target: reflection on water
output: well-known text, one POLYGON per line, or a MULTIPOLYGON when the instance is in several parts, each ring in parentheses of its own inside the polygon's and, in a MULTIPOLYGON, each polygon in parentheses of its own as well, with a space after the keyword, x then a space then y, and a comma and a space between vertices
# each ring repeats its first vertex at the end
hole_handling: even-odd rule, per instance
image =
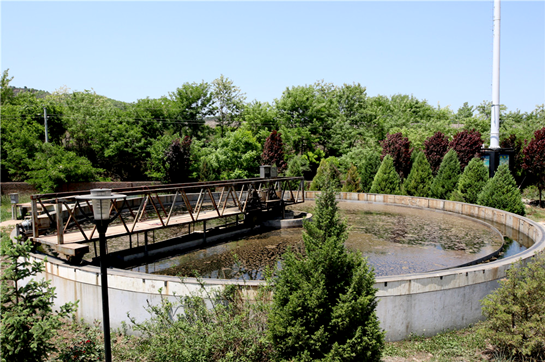
MULTIPOLYGON (((484 225, 473 220, 431 211, 393 206, 345 202, 339 204, 341 212, 351 229, 348 239, 345 244, 347 248, 363 253, 374 268, 377 276, 392 275, 423 272, 451 267, 467 263, 490 254, 499 248, 503 240, 484 225)), ((266 268, 281 267, 280 257, 288 247, 303 252, 302 229, 285 229, 271 231, 188 253, 131 269, 161 274, 221 278, 262 279, 266 268)), ((301 209, 310 210, 313 205, 307 201, 301 209)))

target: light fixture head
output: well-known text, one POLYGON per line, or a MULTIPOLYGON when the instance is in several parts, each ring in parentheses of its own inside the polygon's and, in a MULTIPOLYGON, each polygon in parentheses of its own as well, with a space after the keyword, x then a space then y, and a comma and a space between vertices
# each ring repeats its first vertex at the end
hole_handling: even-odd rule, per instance
POLYGON ((92 200, 93 212, 95 221, 108 220, 110 216, 110 210, 111 200, 116 199, 125 198, 127 195, 119 194, 112 194, 110 189, 91 189, 89 195, 76 196, 76 199, 88 200, 92 200))

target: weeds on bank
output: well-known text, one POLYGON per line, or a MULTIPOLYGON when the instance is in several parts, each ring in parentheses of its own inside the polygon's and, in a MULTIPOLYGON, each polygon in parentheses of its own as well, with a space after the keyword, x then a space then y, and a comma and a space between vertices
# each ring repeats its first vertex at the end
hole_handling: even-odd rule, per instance
MULTIPOLYGON (((7 193, 6 195, 1 196, 0 220, 1 221, 11 220, 12 216, 11 205, 11 201, 10 197, 7 193)), ((19 203, 25 203, 30 202, 30 194, 19 194, 19 203)))
POLYGON ((487 346, 485 338, 477 332, 477 327, 470 327, 465 329, 456 331, 447 331, 428 338, 414 335, 403 341, 386 343, 383 356, 388 357, 398 357, 409 358, 418 355, 425 356, 425 360, 441 362, 466 361, 469 362, 487 360, 483 354, 487 346))

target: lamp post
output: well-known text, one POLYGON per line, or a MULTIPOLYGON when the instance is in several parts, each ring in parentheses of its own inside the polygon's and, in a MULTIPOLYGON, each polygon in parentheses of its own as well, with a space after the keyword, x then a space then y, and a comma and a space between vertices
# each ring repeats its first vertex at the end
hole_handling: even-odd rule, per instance
POLYGON ((118 194, 112 194, 110 189, 94 189, 90 191, 90 195, 77 196, 76 199, 88 200, 92 201, 94 220, 99 235, 100 255, 101 283, 102 299, 103 319, 105 358, 105 362, 111 362, 110 322, 109 313, 108 285, 107 278, 106 240, 106 233, 109 223, 113 221, 110 217, 110 207, 112 199, 126 198, 126 195, 118 194))

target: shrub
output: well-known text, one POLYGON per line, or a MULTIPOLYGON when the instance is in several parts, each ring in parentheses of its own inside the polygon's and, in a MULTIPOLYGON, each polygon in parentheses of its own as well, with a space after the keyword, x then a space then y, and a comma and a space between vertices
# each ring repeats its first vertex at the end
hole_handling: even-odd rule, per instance
POLYGON ((482 191, 478 196, 477 203, 481 205, 495 208, 521 215, 525 215, 525 206, 522 201, 521 192, 517 187, 514 179, 509 170, 509 166, 505 164, 500 166, 499 166, 493 178, 489 179, 485 185, 482 191))
POLYGON ((274 285, 273 305, 269 317, 269 326, 270 336, 281 361, 310 361, 314 360, 333 361, 380 361, 384 340, 384 334, 380 329, 375 310, 377 305, 376 290, 373 286, 374 282, 374 274, 361 254, 345 250, 344 243, 348 236, 347 225, 340 220, 334 190, 328 187, 318 199, 314 213, 313 221, 305 223, 304 241, 306 256, 288 250, 283 257, 283 266, 274 285))
POLYGON ((392 194, 396 195, 401 193, 400 186, 400 180, 399 176, 394 167, 393 160, 390 155, 386 155, 383 160, 374 178, 370 192, 371 193, 392 194))
POLYGON ((425 156, 423 152, 418 152, 415 161, 407 178, 403 184, 403 190, 405 194, 412 196, 426 197, 429 196, 430 189, 432 180, 432 171, 430 165, 425 156))
POLYGON ((410 142, 407 137, 403 137, 401 132, 393 134, 388 134, 386 139, 380 142, 383 149, 382 158, 389 154, 392 158, 395 169, 399 175, 400 179, 405 179, 409 173, 411 168, 411 155, 413 150, 410 146, 410 142))
POLYGON ((341 191, 346 192, 359 192, 361 191, 360 186, 360 179, 358 173, 358 171, 355 165, 352 165, 349 169, 346 176, 345 182, 343 186, 341 191))
POLYGON ((489 171, 486 167, 481 159, 477 158, 473 158, 469 163, 460 177, 455 191, 451 195, 451 200, 469 203, 473 204, 477 203, 478 196, 489 179, 489 171))
POLYGON ((438 171, 442 161, 445 155, 449 149, 449 145, 448 138, 441 132, 436 132, 433 136, 427 139, 424 144, 424 152, 432 170, 434 177, 438 171))
POLYGON ((78 303, 68 303, 62 306, 58 312, 53 310, 55 294, 55 288, 50 286, 50 281, 36 281, 33 277, 44 271, 44 262, 30 261, 29 256, 33 244, 29 241, 22 243, 13 243, 8 236, 2 236, 0 251, 2 273, 0 277, 1 286, 0 301, 0 323, 1 353, 2 361, 32 362, 39 361, 45 361, 50 353, 56 350, 56 346, 51 342, 51 338, 56 335, 57 331, 62 324, 62 318, 71 315, 78 303))
POLYGON ((430 196, 434 198, 449 200, 451 193, 455 190, 460 174, 460 164, 456 152, 452 149, 445 155, 438 172, 431 185, 430 192, 430 196))
POLYGON ((327 184, 331 185, 337 192, 341 189, 340 172, 338 169, 338 163, 335 157, 330 157, 326 159, 322 159, 319 166, 316 174, 314 178, 311 183, 310 188, 311 191, 319 191, 324 190, 327 184))
POLYGON ((482 147, 483 143, 480 132, 474 129, 470 130, 471 131, 465 130, 460 132, 455 135, 453 139, 450 143, 449 147, 455 150, 458 156, 459 161, 461 170, 465 168, 471 159, 475 157, 480 157, 480 151, 482 147))
POLYGON ((545 315, 545 262, 545 256, 541 253, 534 257, 534 260, 525 266, 521 261, 507 271, 507 278, 500 280, 500 287, 482 301, 483 312, 487 319, 481 332, 496 346, 503 352, 515 358, 530 358, 534 361, 545 361, 545 323, 543 319, 545 315))
POLYGON ((266 319, 268 308, 266 291, 260 289, 257 300, 250 302, 240 299, 240 291, 235 284, 223 291, 216 290, 209 293, 201 281, 200 291, 188 296, 178 296, 173 301, 164 296, 160 305, 149 305, 147 309, 151 316, 149 320, 139 323, 132 320, 133 329, 141 333, 137 346, 139 359, 157 362, 232 361, 270 361, 274 356, 271 342, 266 337, 267 330, 266 319))
POLYGON ((360 177, 361 187, 362 192, 370 192, 374 178, 381 164, 380 155, 376 152, 370 152, 364 160, 359 168, 360 173, 360 177))

